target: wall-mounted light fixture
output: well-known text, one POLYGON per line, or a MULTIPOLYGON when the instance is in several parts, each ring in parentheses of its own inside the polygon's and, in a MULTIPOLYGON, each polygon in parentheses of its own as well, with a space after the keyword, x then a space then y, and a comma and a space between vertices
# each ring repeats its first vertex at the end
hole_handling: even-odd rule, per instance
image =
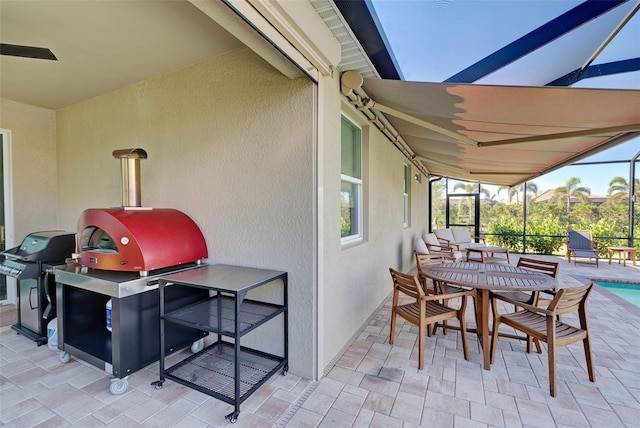
POLYGON ((419 183, 423 182, 422 181, 422 175, 420 174, 415 174, 414 177, 415 181, 419 183))

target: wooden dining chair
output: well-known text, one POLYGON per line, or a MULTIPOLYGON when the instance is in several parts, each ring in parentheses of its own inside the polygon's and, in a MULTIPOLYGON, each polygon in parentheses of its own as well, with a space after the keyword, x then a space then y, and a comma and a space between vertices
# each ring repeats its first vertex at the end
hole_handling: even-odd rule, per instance
POLYGON ((502 297, 505 301, 517 305, 520 309, 514 313, 500 314, 494 304, 493 309, 494 322, 492 335, 491 364, 495 361, 499 327, 501 322, 538 340, 547 343, 548 357, 550 394, 555 397, 557 393, 556 348, 582 340, 584 348, 589 380, 595 383, 595 371, 590 340, 586 307, 587 298, 593 287, 593 282, 580 287, 560 289, 546 308, 542 308, 502 297), (558 320, 558 316, 577 311, 579 320, 579 328, 558 320))
MULTIPOLYGON (((514 300, 520 303, 524 303, 535 306, 547 307, 556 294, 557 286, 555 289, 529 292, 521 291, 492 291, 490 295, 492 307, 497 304, 496 300, 506 300, 502 297, 507 297, 509 301, 514 300), (545 296, 541 298, 541 292, 545 296)), ((558 278, 559 268, 559 263, 551 261, 547 261, 533 258, 521 257, 518 261, 517 266, 548 275, 554 278, 558 278)), ((531 352, 532 341, 532 337, 527 337, 527 352, 531 352)), ((539 343, 536 339, 535 342, 536 348, 538 353, 543 352, 539 343)), ((514 337, 510 335, 503 335, 503 337, 508 337, 522 339, 519 337, 514 337)), ((517 305, 513 307, 517 310, 517 305)))
MULTIPOLYGON (((428 267, 428 265, 437 264, 445 262, 445 258, 441 255, 429 254, 424 254, 416 252, 415 254, 418 273, 418 277, 422 286, 426 293, 435 294, 444 294, 442 295, 457 293, 467 293, 471 290, 465 288, 448 284, 441 281, 437 281, 427 278, 425 271, 428 267)), ((448 327, 447 321, 443 321, 442 324, 443 330, 443 334, 447 334, 447 329, 451 328, 458 331, 461 327, 448 327)), ((428 330, 428 335, 431 336, 432 332, 435 333, 439 324, 435 324, 433 331, 430 327, 428 330)), ((449 299, 443 299, 443 305, 449 305, 449 299)))
POLYGON ((393 346, 395 333, 396 316, 399 316, 418 327, 418 369, 424 369, 424 347, 425 335, 428 325, 454 318, 458 319, 460 323, 464 358, 469 359, 464 312, 466 308, 466 298, 469 292, 446 294, 430 294, 424 290, 419 281, 418 277, 402 273, 391 268, 389 269, 393 282, 392 309, 389 342, 393 346), (441 299, 449 299, 462 297, 461 307, 457 310, 440 303, 441 299), (401 296, 405 297, 401 302, 401 296), (408 302, 406 297, 411 298, 408 302))

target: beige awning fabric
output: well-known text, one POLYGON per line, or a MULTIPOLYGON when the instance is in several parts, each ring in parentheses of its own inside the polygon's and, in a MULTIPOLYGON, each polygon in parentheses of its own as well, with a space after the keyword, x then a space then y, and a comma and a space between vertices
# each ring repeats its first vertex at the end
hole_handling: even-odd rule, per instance
POLYGON ((365 79, 360 91, 370 100, 367 107, 381 112, 430 173, 434 175, 507 186, 516 185, 635 137, 640 137, 640 90, 585 89, 561 87, 531 87, 413 82, 392 80, 365 79))

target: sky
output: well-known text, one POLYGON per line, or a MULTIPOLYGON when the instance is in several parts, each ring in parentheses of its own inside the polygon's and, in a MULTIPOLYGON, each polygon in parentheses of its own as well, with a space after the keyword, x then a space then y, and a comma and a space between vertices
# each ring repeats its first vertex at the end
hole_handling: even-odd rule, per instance
MULTIPOLYGON (((430 82, 441 82, 445 80, 506 45, 583 2, 578 0, 369 0, 404 80, 430 82)), ((583 64, 599 45, 602 38, 593 36, 600 31, 607 35, 638 0, 633 0, 622 9, 616 10, 617 15, 608 14, 608 26, 598 24, 602 29, 594 28, 595 22, 586 25, 553 44, 540 49, 518 68, 509 66, 477 82, 488 84, 544 84, 550 81, 544 74, 559 76, 578 68, 572 64, 583 64), (545 83, 530 83, 536 79, 543 79, 545 83)), ((629 177, 629 164, 600 165, 594 175, 593 167, 587 170, 583 167, 566 167, 534 180, 540 190, 559 187, 572 177, 581 176, 581 185, 591 189, 592 194, 606 195, 610 179, 616 176, 629 177)), ((640 58, 640 12, 635 15, 597 57, 593 64, 598 64, 625 59, 640 58)), ((640 89, 640 71, 579 81, 573 86, 584 88, 640 89)), ((629 160, 640 151, 640 137, 582 161, 629 160)), ((636 163, 636 169, 640 169, 640 163, 636 163)))

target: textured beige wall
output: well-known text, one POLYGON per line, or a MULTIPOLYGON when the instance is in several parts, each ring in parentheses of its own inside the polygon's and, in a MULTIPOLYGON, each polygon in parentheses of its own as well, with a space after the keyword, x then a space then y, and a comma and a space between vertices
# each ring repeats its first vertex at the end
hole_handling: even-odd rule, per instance
MULTIPOLYGON (((77 218, 85 208, 121 205, 119 161, 111 156, 113 149, 143 147, 150 155, 141 165, 143 206, 179 208, 198 222, 208 242, 211 263, 230 263, 289 271, 291 372, 311 379, 314 375, 316 322, 314 311, 318 303, 319 353, 317 362, 320 374, 391 291, 388 267, 407 269, 412 265, 412 240, 426 229, 426 176, 421 184, 412 182, 412 227, 403 228, 402 189, 403 156, 373 127, 370 131, 368 173, 368 234, 366 242, 351 248, 340 247, 340 120, 341 100, 338 77, 323 80, 320 89, 320 160, 315 165, 314 120, 315 86, 306 79, 289 81, 248 50, 241 50, 159 78, 147 81, 58 111, 55 124, 53 112, 3 100, 1 127, 14 130, 14 156, 24 168, 34 165, 31 153, 36 152, 38 181, 22 176, 19 183, 50 203, 51 211, 28 210, 30 198, 19 203, 16 218, 26 234, 39 224, 76 231, 77 218), (314 173, 318 168, 319 256, 318 274, 321 280, 317 302, 314 273, 315 249, 314 204, 316 200, 314 173), (48 220, 35 221, 19 215, 23 211, 48 220), (16 141, 27 142, 18 154, 16 141), (58 207, 57 225, 53 210, 58 207), (58 165, 56 194, 56 155, 58 165)), ((277 327, 248 336, 251 343, 279 348, 277 327)))
MULTIPOLYGON (((363 134, 368 134, 368 157, 363 168, 366 172, 364 178, 366 207, 365 212, 366 236, 364 241, 358 245, 342 247, 340 241, 340 115, 326 113, 328 134, 334 134, 326 137, 322 159, 324 167, 323 192, 324 217, 323 222, 323 252, 324 262, 320 295, 320 334, 323 341, 320 353, 320 370, 324 369, 334 360, 336 355, 391 292, 389 267, 407 271, 413 265, 412 246, 413 238, 422 234, 428 223, 426 212, 428 180, 423 179, 422 183, 411 182, 411 227, 405 228, 403 224, 403 166, 407 161, 395 147, 373 126, 369 126, 363 115, 344 103, 342 109, 363 128, 363 134)), ((339 92, 336 87, 332 100, 324 108, 340 104, 339 92)), ((389 331, 380 331, 381 336, 389 335, 389 331)))
POLYGON ((6 99, 0 99, 0 128, 11 131, 13 199, 14 242, 7 245, 18 245, 27 234, 35 231, 56 229, 57 192, 56 173, 55 111, 50 110, 21 103, 6 99))
MULTIPOLYGON (((59 223, 74 230, 80 213, 87 208, 121 205, 120 184, 120 163, 110 155, 113 149, 140 147, 148 151, 148 159, 141 161, 142 206, 177 208, 191 216, 202 229, 208 245, 210 263, 225 263, 289 271, 290 339, 290 370, 296 374, 312 378, 314 332, 308 316, 314 312, 312 296, 315 285, 313 271, 314 252, 313 171, 315 148, 313 128, 314 85, 305 78, 290 81, 246 48, 194 66, 59 110, 57 115, 59 223)), ((279 329, 273 325, 248 339, 253 343, 262 342, 277 349, 279 329)))

